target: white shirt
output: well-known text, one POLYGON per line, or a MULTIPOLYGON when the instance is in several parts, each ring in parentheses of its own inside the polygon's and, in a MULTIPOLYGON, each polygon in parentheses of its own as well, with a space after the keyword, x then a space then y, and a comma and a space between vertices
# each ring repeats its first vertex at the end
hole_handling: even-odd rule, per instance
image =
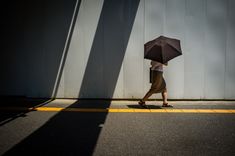
POLYGON ((151 61, 151 66, 152 64, 151 70, 153 70, 163 72, 163 64, 159 62, 155 61, 151 61))

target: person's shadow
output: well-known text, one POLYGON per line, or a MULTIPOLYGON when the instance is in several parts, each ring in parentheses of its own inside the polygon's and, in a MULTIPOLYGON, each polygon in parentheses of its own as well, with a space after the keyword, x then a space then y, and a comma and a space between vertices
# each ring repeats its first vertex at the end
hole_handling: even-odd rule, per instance
MULTIPOLYGON (((128 108, 137 109, 144 109, 139 105, 128 105, 127 104, 128 108)), ((155 105, 147 105, 148 107, 148 109, 163 109, 159 106, 155 105)))

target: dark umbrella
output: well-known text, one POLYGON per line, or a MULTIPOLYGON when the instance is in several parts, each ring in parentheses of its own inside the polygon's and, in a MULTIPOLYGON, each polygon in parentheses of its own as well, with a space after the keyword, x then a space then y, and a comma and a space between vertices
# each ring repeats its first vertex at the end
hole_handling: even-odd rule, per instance
POLYGON ((148 59, 163 63, 164 64, 168 62, 170 60, 180 55, 182 55, 181 47, 180 44, 180 40, 166 37, 162 36, 161 36, 157 38, 144 44, 144 58, 147 59, 148 59))

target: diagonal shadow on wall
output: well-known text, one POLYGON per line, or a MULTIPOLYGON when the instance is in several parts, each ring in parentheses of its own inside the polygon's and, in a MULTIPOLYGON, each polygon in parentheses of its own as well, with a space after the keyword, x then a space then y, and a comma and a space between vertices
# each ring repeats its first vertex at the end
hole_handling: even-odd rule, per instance
POLYGON ((112 98, 120 72, 123 60, 129 39, 132 28, 138 7, 139 3, 139 0, 105 0, 103 6, 96 32, 93 43, 90 53, 85 72, 80 90, 78 97, 81 98, 112 98))
MULTIPOLYGON (((88 97, 99 98, 103 97, 108 98, 112 98, 115 89, 125 53, 125 52, 139 4, 139 0, 105 0, 103 6, 99 22, 88 61, 79 95, 77 96, 80 98, 86 98, 88 97)), ((21 154, 28 155, 33 153, 33 155, 47 155, 51 154, 56 155, 92 155, 95 149, 102 127, 101 125, 105 123, 106 118, 108 114, 106 113, 89 113, 67 112, 59 112, 48 121, 41 127, 25 139, 4 154, 7 155, 21 154)), ((110 100, 99 101, 93 100, 88 101, 80 99, 69 107, 83 108, 92 107, 106 108, 110 106, 110 100)))

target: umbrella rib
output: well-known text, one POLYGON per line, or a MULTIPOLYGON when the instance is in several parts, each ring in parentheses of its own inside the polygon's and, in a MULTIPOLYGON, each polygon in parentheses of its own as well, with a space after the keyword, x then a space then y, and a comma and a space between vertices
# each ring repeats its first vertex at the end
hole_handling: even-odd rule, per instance
POLYGON ((180 52, 182 51, 176 48, 170 44, 166 42, 167 45, 175 49, 176 51, 180 52))
POLYGON ((164 61, 163 58, 163 46, 159 46, 161 47, 161 54, 160 52, 161 56, 160 55, 162 62, 164 61))

